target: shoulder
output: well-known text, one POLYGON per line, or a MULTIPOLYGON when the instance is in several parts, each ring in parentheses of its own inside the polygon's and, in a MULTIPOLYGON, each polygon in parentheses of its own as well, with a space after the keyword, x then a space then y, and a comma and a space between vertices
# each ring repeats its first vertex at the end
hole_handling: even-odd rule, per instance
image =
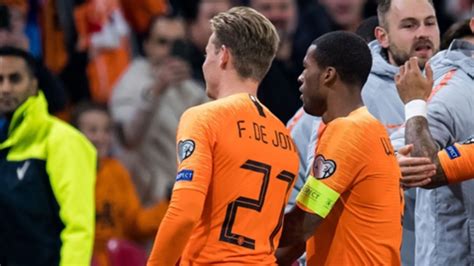
POLYGON ((362 93, 367 92, 383 92, 387 90, 391 90, 395 88, 395 83, 393 79, 389 77, 376 74, 376 73, 371 72, 369 75, 367 80, 363 87, 362 92, 362 93))
POLYGON ((168 104, 175 104, 175 101, 179 100, 184 106, 195 106, 193 105, 204 103, 210 101, 206 94, 205 89, 197 82, 193 80, 186 80, 176 87, 171 89, 164 93, 163 99, 169 98, 171 102, 168 104))
POLYGON ((117 159, 113 157, 109 157, 102 159, 102 161, 103 165, 118 171, 123 172, 128 172, 128 171, 122 163, 117 159))
POLYGON ((337 135, 342 136, 353 138, 363 139, 367 136, 372 132, 380 132, 386 133, 385 129, 381 123, 372 115, 368 111, 366 107, 362 107, 352 112, 349 116, 336 119, 328 124, 326 131, 330 132, 337 135))
POLYGON ((129 172, 121 162, 115 158, 112 157, 108 157, 101 160, 101 170, 103 170, 114 175, 114 178, 118 178, 125 179, 129 177, 129 172))
POLYGON ((191 119, 197 122, 206 123, 212 123, 225 121, 241 113, 247 107, 249 101, 245 101, 243 97, 238 97, 234 95, 221 99, 215 100, 198 105, 190 108, 186 110, 183 114, 181 120, 186 119, 187 120, 191 119))
POLYGON ((86 137, 76 129, 70 125, 63 121, 57 118, 53 117, 49 117, 50 124, 50 128, 48 138, 48 143, 51 148, 59 149, 61 148, 68 149, 72 149, 71 152, 79 147, 83 147, 83 149, 93 151, 95 149, 86 137))
POLYGON ((317 118, 310 115, 305 112, 301 109, 300 110, 300 111, 296 113, 294 117, 287 122, 287 127, 293 136, 308 135, 311 133, 311 130, 316 121, 317 118))
POLYGON ((439 104, 444 104, 454 108, 462 107, 463 106, 458 104, 466 101, 471 102, 474 100, 473 89, 474 91, 474 79, 465 72, 458 69, 453 69, 453 68, 448 71, 446 71, 436 80, 435 85, 433 89, 433 97, 430 102, 430 105, 439 104))
POLYGON ((140 87, 140 84, 143 84, 149 82, 149 76, 148 74, 150 70, 150 64, 146 60, 142 58, 138 58, 133 61, 130 65, 124 72, 117 82, 114 89, 119 89, 124 86, 132 86, 133 88, 140 87))
POLYGON ((145 58, 140 58, 134 59, 129 66, 126 71, 125 74, 140 74, 141 72, 148 71, 150 67, 150 65, 145 58))

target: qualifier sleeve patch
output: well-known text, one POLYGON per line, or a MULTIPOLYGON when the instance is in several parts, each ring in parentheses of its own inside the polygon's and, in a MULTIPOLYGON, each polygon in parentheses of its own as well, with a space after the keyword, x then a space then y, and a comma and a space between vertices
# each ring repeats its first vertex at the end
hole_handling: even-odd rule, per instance
POLYGON ((451 160, 461 157, 461 155, 459 151, 456 147, 457 146, 452 145, 447 147, 446 146, 445 150, 451 160))
POLYGON ((309 210, 317 214, 323 218, 327 216, 337 200, 338 200, 340 194, 335 191, 321 181, 310 175, 304 186, 297 196, 297 203, 309 210))
POLYGON ((193 177, 193 170, 190 170, 184 169, 177 173, 176 181, 192 181, 193 177))

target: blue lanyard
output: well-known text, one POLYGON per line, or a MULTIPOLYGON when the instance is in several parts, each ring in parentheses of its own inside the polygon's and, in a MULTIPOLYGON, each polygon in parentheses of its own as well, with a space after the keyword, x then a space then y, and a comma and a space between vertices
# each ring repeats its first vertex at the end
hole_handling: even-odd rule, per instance
POLYGON ((0 130, 1 130, 5 129, 3 128, 7 126, 8 122, 6 118, 4 117, 0 117, 0 130))

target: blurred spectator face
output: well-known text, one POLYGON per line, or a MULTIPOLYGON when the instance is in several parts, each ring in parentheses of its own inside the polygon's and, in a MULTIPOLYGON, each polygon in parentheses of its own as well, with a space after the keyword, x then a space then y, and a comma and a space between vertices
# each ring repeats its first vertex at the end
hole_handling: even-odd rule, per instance
POLYGON ((28 50, 29 46, 28 39, 24 32, 25 24, 24 18, 22 14, 19 9, 12 7, 8 7, 8 13, 10 17, 9 22, 9 28, 0 28, 0 46, 12 46, 18 48, 25 49, 23 50, 28 50))
POLYGON ((297 9, 296 5, 295 0, 250 0, 251 7, 258 11, 268 18, 277 29, 281 39, 285 39, 292 36, 296 29, 297 23, 297 9))
POLYGON ((80 116, 78 120, 78 128, 93 144, 96 148, 98 153, 98 157, 101 158, 107 157, 110 148, 111 142, 112 131, 111 122, 109 115, 103 111, 97 110, 92 109, 84 112, 80 116))
POLYGON ((385 21, 380 21, 381 27, 376 28, 376 35, 378 40, 383 47, 388 49, 390 63, 399 66, 405 63, 410 57, 417 56, 419 61, 420 68, 423 68, 426 62, 439 50, 440 40, 440 34, 434 7, 426 0, 393 0, 389 10, 385 16, 385 21))
POLYGON ((11 46, 22 49, 27 50, 29 49, 29 45, 27 36, 22 32, 15 32, 4 29, 0 29, 0 46, 11 46))
POLYGON ((19 105, 20 105, 29 97, 36 94, 37 88, 37 82, 36 80, 29 71, 24 59, 14 56, 0 56, 0 114, 11 113, 15 111, 19 105))
POLYGON ((469 18, 473 11, 473 4, 472 0, 451 0, 447 1, 444 1, 444 6, 446 13, 450 15, 453 19, 458 20, 464 18, 469 18))
POLYGON ((208 40, 212 33, 209 22, 210 19, 216 15, 221 12, 227 11, 232 6, 228 0, 201 0, 198 6, 198 11, 196 19, 190 26, 192 42, 202 51, 204 51, 208 40))
POLYGON ((326 10, 334 22, 339 26, 344 29, 355 29, 358 25, 363 19, 363 10, 366 0, 319 0, 320 4, 324 6, 326 10))
POLYGON ((152 64, 160 64, 166 57, 170 55, 172 45, 176 40, 185 40, 185 29, 184 22, 179 19, 172 19, 163 17, 158 19, 157 20, 152 27, 153 27, 148 38, 144 43, 144 50, 147 57, 152 64))
POLYGON ((26 26, 26 22, 23 14, 22 13, 18 8, 10 7, 9 9, 11 18, 10 19, 11 26, 11 30, 18 33, 23 32, 26 26))

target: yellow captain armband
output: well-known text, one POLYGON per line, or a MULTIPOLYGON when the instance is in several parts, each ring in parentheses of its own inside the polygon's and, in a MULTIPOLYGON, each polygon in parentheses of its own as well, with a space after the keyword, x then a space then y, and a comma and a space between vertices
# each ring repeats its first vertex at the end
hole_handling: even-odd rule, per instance
POLYGON ((301 206, 308 210, 317 214, 323 218, 325 218, 328 214, 339 197, 341 195, 335 191, 325 184, 319 180, 310 175, 302 189, 299 193, 296 199, 297 203, 301 206))

